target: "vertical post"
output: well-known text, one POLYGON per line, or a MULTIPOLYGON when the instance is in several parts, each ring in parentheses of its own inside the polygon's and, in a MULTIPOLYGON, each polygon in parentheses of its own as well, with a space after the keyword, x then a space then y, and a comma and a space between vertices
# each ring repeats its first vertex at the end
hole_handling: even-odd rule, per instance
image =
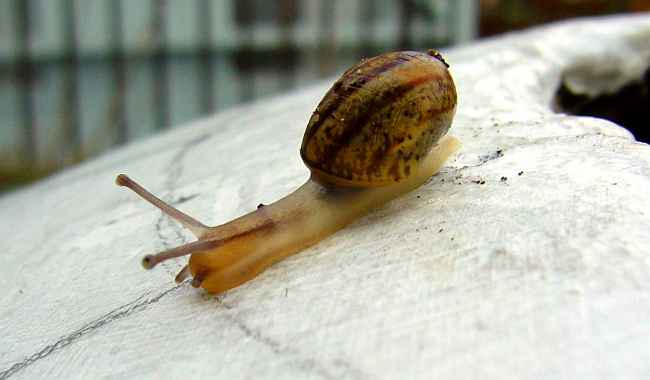
POLYGON ((152 92, 153 106, 156 122, 156 129, 168 128, 170 122, 169 111, 169 86, 168 63, 168 55, 166 49, 166 6, 167 0, 152 0, 151 30, 150 30, 153 48, 152 62, 153 80, 152 92))
POLYGON ((253 42, 254 34, 253 29, 257 21, 255 9, 255 2, 251 0, 236 0, 235 4, 238 40, 239 42, 236 47, 233 56, 236 63, 239 85, 240 83, 240 101, 245 102, 253 99, 255 91, 254 66, 252 62, 256 57, 259 50, 255 48, 253 42))
POLYGON ((414 5, 412 0, 401 0, 400 4, 399 33, 399 43, 398 49, 402 50, 407 49, 412 49, 411 23, 415 12, 414 5))
POLYGON ((373 0, 361 0, 361 4, 359 24, 361 25, 360 32, 360 45, 358 55, 362 58, 366 58, 374 56, 377 52, 377 47, 375 46, 373 29, 376 18, 376 5, 373 0))
POLYGON ((320 1, 321 6, 319 10, 320 17, 319 24, 319 47, 316 53, 318 57, 322 57, 320 60, 320 75, 322 76, 331 74, 334 68, 336 59, 334 46, 335 42, 334 15, 334 11, 336 4, 336 0, 320 1))
POLYGON ((63 62, 64 66, 63 70, 63 110, 62 125, 64 145, 63 160, 64 165, 75 163, 81 160, 83 153, 81 143, 79 116, 78 80, 79 70, 78 44, 76 11, 76 7, 75 0, 65 0, 63 12, 63 28, 65 49, 63 62))
POLYGON ((197 39, 199 42, 199 52, 197 83, 199 101, 201 111, 204 115, 213 112, 215 108, 214 89, 214 71, 212 61, 213 54, 212 53, 213 44, 212 35, 212 0, 197 0, 196 4, 197 16, 197 39))
POLYGON ((292 38, 292 32, 298 12, 298 0, 281 0, 278 9, 277 18, 281 33, 280 40, 280 45, 278 51, 280 66, 283 75, 280 76, 281 86, 285 90, 294 87, 297 56, 298 54, 292 38))
POLYGON ((123 18, 122 0, 112 0, 107 3, 110 20, 110 28, 109 33, 111 40, 111 59, 113 83, 113 93, 111 99, 110 112, 109 116, 110 126, 114 131, 114 141, 118 144, 122 144, 126 142, 128 138, 128 127, 126 115, 125 101, 126 91, 126 61, 124 49, 123 18))
POLYGON ((473 0, 459 0, 452 2, 451 10, 452 14, 448 21, 449 22, 448 27, 451 32, 451 43, 455 44, 460 43, 467 42, 475 38, 478 32, 477 30, 479 13, 477 1, 473 0))
POLYGON ((30 0, 15 0, 16 30, 16 58, 14 68, 17 80, 18 100, 18 105, 22 126, 23 138, 22 155, 28 166, 35 167, 37 159, 35 135, 34 100, 31 89, 34 83, 34 68, 31 60, 30 47, 31 34, 30 15, 30 0))

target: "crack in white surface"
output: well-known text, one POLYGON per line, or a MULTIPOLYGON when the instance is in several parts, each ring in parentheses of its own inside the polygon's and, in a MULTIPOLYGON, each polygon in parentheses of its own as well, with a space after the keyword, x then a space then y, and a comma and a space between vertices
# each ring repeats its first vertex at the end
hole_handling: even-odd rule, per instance
POLYGON ((156 303, 165 296, 177 290, 184 285, 180 284, 161 293, 155 297, 144 299, 144 295, 139 297, 133 301, 119 307, 96 319, 86 324, 80 328, 62 337, 52 344, 46 346, 30 356, 21 361, 14 364, 0 372, 0 380, 4 380, 41 359, 45 358, 54 353, 74 343, 86 335, 90 334, 111 323, 128 316, 133 313, 141 310, 152 304, 156 303))
MULTIPOLYGON (((190 149, 209 138, 209 134, 202 134, 186 142, 172 157, 167 168, 164 186, 169 198, 172 198, 173 192, 176 186, 176 183, 183 173, 184 168, 183 163, 184 158, 190 149)), ((188 243, 183 234, 181 226, 161 211, 155 225, 156 233, 159 240, 162 244, 164 249, 169 249, 176 245, 188 243), (171 239, 163 233, 163 224, 165 221, 171 227, 175 237, 171 239)), ((175 276, 174 272, 180 270, 179 265, 173 269, 169 268, 166 262, 161 265, 171 276, 175 276)))
MULTIPOLYGON (((283 344, 263 334, 258 330, 251 327, 241 319, 230 315, 225 314, 224 316, 231 324, 235 326, 245 335, 255 341, 263 345, 277 355, 284 356, 295 357, 290 366, 296 368, 308 374, 317 374, 320 378, 327 379, 337 379, 341 378, 341 374, 333 374, 315 358, 305 357, 301 352, 287 344, 283 344)), ((345 371, 346 378, 361 379, 368 378, 358 369, 353 367, 348 361, 341 359, 332 360, 333 365, 342 369, 345 371)), ((216 301, 229 311, 232 307, 217 297, 216 301)))
MULTIPOLYGON (((155 297, 141 301, 145 296, 140 296, 135 300, 117 308, 63 337, 52 344, 48 345, 34 354, 0 372, 0 380, 7 379, 15 373, 39 360, 48 356, 57 351, 74 343, 83 336, 92 332, 118 319, 125 317, 130 314, 151 304, 157 302, 163 297, 171 292, 180 288, 182 284, 174 287, 166 291, 155 297)), ((185 143, 173 156, 168 167, 168 172, 165 183, 165 186, 169 193, 172 193, 176 180, 182 175, 183 169, 183 158, 191 148, 208 138, 208 134, 203 134, 192 139, 185 143)), ((166 218, 162 212, 156 224, 156 231, 165 248, 169 248, 169 244, 162 232, 162 223, 166 218)), ((177 228, 173 228, 177 238, 183 242, 184 237, 179 226, 175 223, 171 223, 177 228)), ((187 197, 181 200, 184 201, 192 197, 187 197)))

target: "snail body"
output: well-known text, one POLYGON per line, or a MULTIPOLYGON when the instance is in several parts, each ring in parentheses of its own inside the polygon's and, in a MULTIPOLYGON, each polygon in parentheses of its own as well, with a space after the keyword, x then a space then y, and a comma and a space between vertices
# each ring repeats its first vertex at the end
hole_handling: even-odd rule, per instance
POLYGON ((300 151, 301 157, 311 171, 310 179, 292 193, 270 205, 261 205, 254 211, 217 227, 208 227, 161 201, 125 175, 119 175, 116 180, 118 185, 127 186, 190 230, 199 240, 143 259, 143 264, 148 270, 168 258, 191 254, 189 262, 175 279, 179 282, 191 274, 193 286, 203 288, 212 293, 219 293, 237 286, 251 279, 271 265, 325 238, 371 210, 418 187, 439 170, 449 155, 459 148, 459 140, 447 135, 456 108, 456 91, 446 64, 437 51, 423 52, 394 52, 365 60, 347 70, 326 94, 309 120, 300 151))

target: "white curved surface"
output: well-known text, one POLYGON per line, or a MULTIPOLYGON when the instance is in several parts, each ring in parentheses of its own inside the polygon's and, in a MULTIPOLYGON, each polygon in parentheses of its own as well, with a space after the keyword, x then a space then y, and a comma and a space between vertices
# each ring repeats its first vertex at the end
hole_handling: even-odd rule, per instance
POLYGON ((289 193, 308 177, 297 152, 307 119, 329 83, 249 106, 237 108, 125 148, 0 199, 0 337, 0 378, 239 378, 364 379, 368 378, 637 379, 650 377, 650 263, 648 236, 650 229, 650 148, 608 121, 555 114, 548 107, 562 72, 578 67, 615 72, 615 77, 633 79, 650 56, 650 16, 572 22, 489 40, 446 52, 461 100, 452 132, 463 141, 463 149, 431 182, 366 217, 314 247, 283 261, 246 285, 214 298, 183 284, 175 287, 171 279, 186 260, 167 263, 147 273, 138 264, 142 255, 190 241, 190 235, 145 202, 113 184, 114 176, 122 171, 205 223, 218 224, 289 193))

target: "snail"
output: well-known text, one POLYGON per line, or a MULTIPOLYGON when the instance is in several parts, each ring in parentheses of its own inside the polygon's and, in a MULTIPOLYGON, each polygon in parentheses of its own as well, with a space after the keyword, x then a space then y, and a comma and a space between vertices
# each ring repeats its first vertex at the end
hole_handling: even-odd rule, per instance
POLYGON ((192 275, 192 286, 201 287, 212 293, 220 293, 248 281, 273 264, 325 238, 371 210, 420 186, 438 171, 448 157, 460 147, 459 140, 447 134, 456 108, 456 90, 446 62, 437 51, 430 50, 425 53, 412 51, 394 52, 363 60, 346 71, 334 84, 321 101, 309 119, 300 150, 301 158, 312 173, 308 181, 289 195, 269 205, 260 205, 255 211, 216 227, 209 227, 160 200, 126 175, 121 174, 115 179, 118 185, 127 187, 187 228, 197 237, 196 241, 143 258, 142 263, 147 270, 167 259, 191 254, 188 264, 175 276, 178 283, 192 275))

